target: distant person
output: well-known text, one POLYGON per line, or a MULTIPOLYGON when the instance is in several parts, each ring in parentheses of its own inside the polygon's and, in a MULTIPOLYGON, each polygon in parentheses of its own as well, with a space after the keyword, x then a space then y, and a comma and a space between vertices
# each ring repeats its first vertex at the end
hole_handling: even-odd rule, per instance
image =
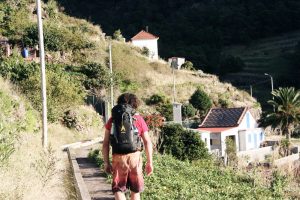
POLYGON ((141 153, 143 144, 144 143, 147 160, 145 168, 146 174, 149 175, 153 173, 152 150, 152 144, 148 132, 148 128, 144 120, 136 111, 139 105, 139 101, 135 94, 125 93, 118 97, 117 104, 112 110, 112 116, 105 125, 105 133, 102 152, 104 161, 104 170, 108 173, 112 173, 113 175, 112 190, 116 200, 126 200, 124 192, 129 188, 131 192, 131 200, 140 200, 140 194, 144 189, 144 183, 142 165, 142 157, 141 153), (109 157, 109 143, 112 147, 112 165, 110 164, 109 157))

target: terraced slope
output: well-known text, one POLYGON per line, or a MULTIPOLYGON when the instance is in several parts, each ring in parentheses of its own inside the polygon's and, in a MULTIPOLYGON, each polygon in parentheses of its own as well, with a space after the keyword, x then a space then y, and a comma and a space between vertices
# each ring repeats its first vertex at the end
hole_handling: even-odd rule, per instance
POLYGON ((290 57, 291 53, 293 53, 295 47, 300 40, 300 31, 297 31, 280 36, 257 41, 247 46, 239 46, 229 47, 224 50, 225 53, 241 57, 246 65, 242 72, 228 74, 224 77, 222 79, 233 84, 241 89, 244 89, 250 91, 250 86, 252 86, 253 96, 257 98, 260 103, 264 106, 266 106, 266 101, 270 98, 271 84, 270 77, 263 74, 268 73, 274 78, 274 88, 282 86, 297 86, 296 79, 297 79, 297 75, 293 73, 293 68, 290 57))

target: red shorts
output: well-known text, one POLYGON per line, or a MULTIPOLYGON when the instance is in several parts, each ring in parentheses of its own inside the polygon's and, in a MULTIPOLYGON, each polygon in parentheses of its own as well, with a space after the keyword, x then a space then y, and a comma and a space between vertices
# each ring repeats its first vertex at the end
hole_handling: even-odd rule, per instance
POLYGON ((125 192, 128 187, 132 192, 138 193, 143 191, 144 189, 144 181, 142 171, 142 163, 141 152, 137 151, 138 152, 123 155, 117 154, 113 154, 112 159, 113 176, 112 189, 113 193, 118 192, 118 191, 125 192))

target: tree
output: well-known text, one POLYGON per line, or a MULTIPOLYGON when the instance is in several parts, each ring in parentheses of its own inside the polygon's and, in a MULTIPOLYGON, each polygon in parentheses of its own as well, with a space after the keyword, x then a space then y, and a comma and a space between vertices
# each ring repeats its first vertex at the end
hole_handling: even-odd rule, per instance
POLYGON ((267 112, 264 117, 260 120, 260 124, 264 127, 271 126, 273 130, 276 128, 280 128, 284 135, 285 134, 288 141, 290 140, 292 131, 294 130, 296 125, 300 122, 300 91, 295 89, 293 86, 288 88, 280 88, 272 92, 273 100, 269 100, 268 103, 274 107, 274 110, 267 112))
POLYGON ((118 41, 122 41, 124 37, 123 36, 120 29, 116 30, 113 34, 113 39, 118 41))
POLYGON ((198 109, 201 113, 205 115, 210 108, 211 108, 212 104, 212 102, 208 95, 201 89, 199 87, 193 94, 188 101, 192 104, 194 108, 198 109))

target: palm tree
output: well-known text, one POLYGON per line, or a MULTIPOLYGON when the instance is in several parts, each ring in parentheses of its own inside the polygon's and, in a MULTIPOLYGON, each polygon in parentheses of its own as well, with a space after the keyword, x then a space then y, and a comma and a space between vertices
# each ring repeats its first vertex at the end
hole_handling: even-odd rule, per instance
POLYGON ((293 86, 288 88, 280 88, 272 92, 273 100, 269 100, 268 103, 274 107, 274 110, 267 112, 264 116, 260 121, 260 125, 264 127, 270 126, 273 130, 276 128, 280 128, 282 132, 286 135, 287 140, 290 142, 291 134, 295 127, 299 123, 300 119, 300 91, 295 89, 293 86))

